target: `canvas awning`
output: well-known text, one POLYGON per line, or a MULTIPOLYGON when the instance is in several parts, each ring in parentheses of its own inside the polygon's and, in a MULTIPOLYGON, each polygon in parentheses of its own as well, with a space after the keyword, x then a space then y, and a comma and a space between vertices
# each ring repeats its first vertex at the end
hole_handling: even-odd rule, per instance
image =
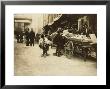
POLYGON ((47 25, 51 25, 55 22, 52 22, 47 25))
POLYGON ((58 17, 53 20, 56 21, 63 15, 58 16, 58 17))

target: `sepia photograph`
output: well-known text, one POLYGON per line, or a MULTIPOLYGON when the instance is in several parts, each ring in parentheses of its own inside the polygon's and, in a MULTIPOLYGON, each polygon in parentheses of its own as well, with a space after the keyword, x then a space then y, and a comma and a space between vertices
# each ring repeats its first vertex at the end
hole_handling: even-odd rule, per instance
POLYGON ((106 27, 106 5, 74 5, 62 4, 64 3, 58 5, 54 3, 51 6, 51 2, 45 5, 40 3, 35 3, 38 5, 7 5, 5 9, 5 36, 5 69, 5 73, 6 85, 97 85, 106 84, 106 27))
POLYGON ((14 14, 14 33, 13 31, 14 37, 14 76, 97 76, 97 14, 74 14, 54 13, 25 13, 17 14, 18 13, 14 14))

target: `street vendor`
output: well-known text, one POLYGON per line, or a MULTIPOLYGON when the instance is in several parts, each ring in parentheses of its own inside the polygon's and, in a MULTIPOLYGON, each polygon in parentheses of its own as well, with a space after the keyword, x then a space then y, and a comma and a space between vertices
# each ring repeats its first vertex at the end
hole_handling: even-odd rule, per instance
POLYGON ((56 56, 60 57, 61 55, 61 51, 64 47, 64 42, 63 37, 61 33, 61 28, 58 28, 57 33, 59 33, 55 36, 54 40, 56 45, 57 45, 56 50, 56 56))

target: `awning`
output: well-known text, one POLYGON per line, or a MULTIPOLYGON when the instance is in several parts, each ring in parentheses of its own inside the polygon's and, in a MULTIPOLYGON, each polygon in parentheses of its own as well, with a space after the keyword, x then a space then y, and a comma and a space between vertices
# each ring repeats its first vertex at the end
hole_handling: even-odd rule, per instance
POLYGON ((58 16, 58 17, 53 20, 56 21, 63 15, 58 16))
POLYGON ((53 22, 52 22, 47 25, 51 25, 61 17, 63 15, 60 15, 60 16, 54 19, 53 22))
POLYGON ((55 22, 52 22, 47 25, 51 25, 55 22))
POLYGON ((14 22, 18 22, 27 23, 31 23, 31 21, 29 20, 14 20, 14 22))

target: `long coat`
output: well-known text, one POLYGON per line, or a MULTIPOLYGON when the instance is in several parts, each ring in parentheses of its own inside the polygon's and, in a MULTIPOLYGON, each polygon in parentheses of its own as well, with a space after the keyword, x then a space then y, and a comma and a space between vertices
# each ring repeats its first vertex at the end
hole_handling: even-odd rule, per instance
POLYGON ((29 34, 30 41, 34 41, 35 37, 35 32, 33 31, 32 30, 29 34))

